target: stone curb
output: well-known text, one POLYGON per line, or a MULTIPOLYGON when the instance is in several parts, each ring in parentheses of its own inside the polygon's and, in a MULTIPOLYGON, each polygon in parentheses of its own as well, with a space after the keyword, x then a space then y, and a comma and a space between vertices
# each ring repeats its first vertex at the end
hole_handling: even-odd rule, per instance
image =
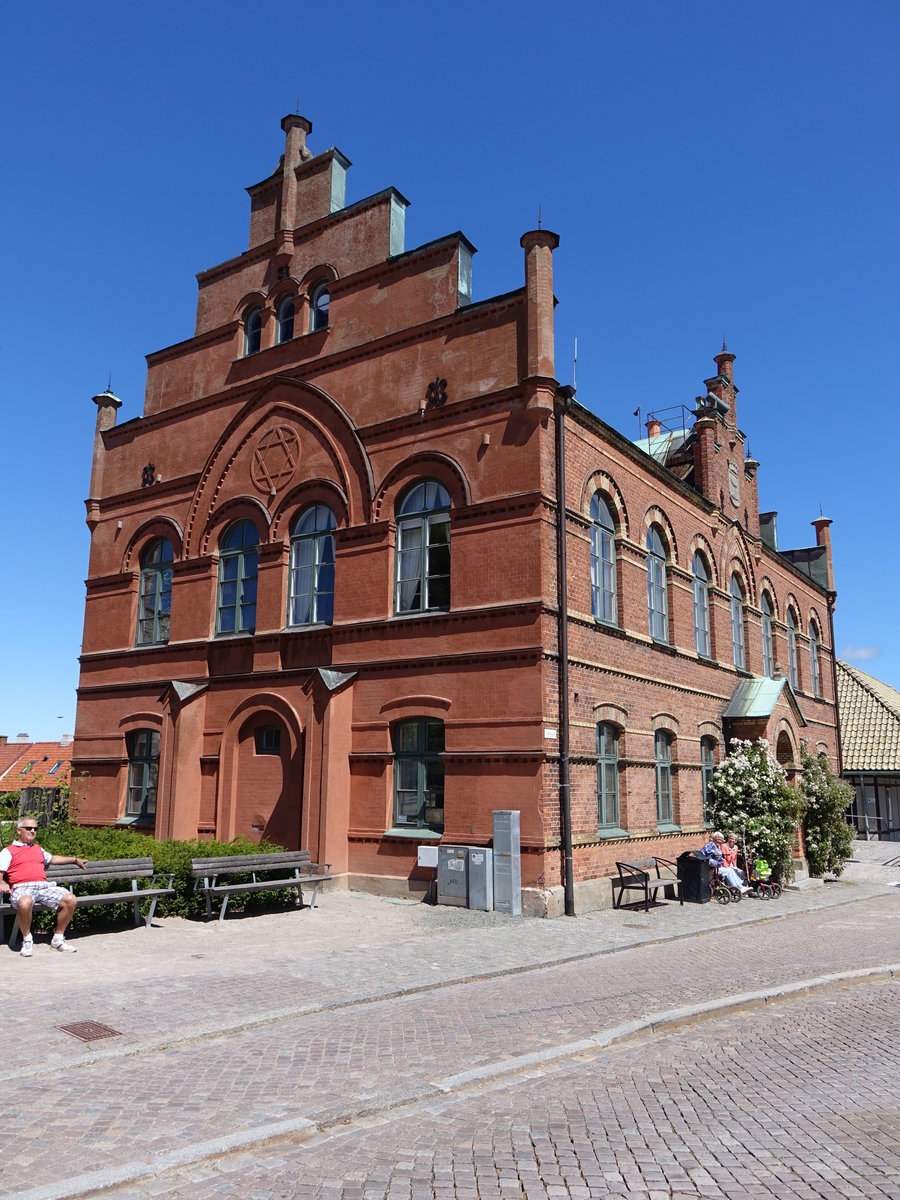
POLYGON ((756 1007, 839 986, 892 981, 900 976, 900 963, 822 976, 666 1011, 609 1028, 589 1038, 505 1060, 434 1081, 424 1081, 407 1095, 358 1108, 324 1115, 317 1121, 302 1117, 254 1127, 229 1135, 158 1153, 151 1159, 136 1160, 103 1170, 69 1178, 61 1191, 59 1182, 16 1194, 16 1200, 76 1200, 161 1174, 169 1170, 289 1137, 324 1135, 335 1131, 335 1127, 419 1103, 430 1093, 446 1095, 481 1084, 486 1084, 551 1063, 621 1044, 641 1034, 664 1034, 704 1019, 712 1019, 743 1008, 756 1007))
MULTIPOLYGON (((172 1038, 151 1040, 122 1046, 112 1046, 66 1061, 54 1063, 53 1070, 71 1070, 105 1061, 172 1049, 217 1037, 243 1033, 285 1020, 291 1020, 425 994, 456 986, 535 972, 621 953, 634 949, 667 944, 703 936, 709 932, 719 932, 719 926, 638 940, 622 945, 606 947, 474 974, 468 974, 424 984, 394 989, 373 995, 339 1000, 329 1004, 291 1006, 262 1012, 252 1018, 201 1025, 172 1038)), ((758 925, 818 913, 823 908, 815 907, 785 912, 770 912, 740 922, 740 926, 758 925)), ((47 1064, 40 1064, 29 1070, 0 1071, 0 1083, 45 1075, 47 1064)), ((876 899, 880 892, 861 896, 850 896, 826 907, 840 907, 876 899)))

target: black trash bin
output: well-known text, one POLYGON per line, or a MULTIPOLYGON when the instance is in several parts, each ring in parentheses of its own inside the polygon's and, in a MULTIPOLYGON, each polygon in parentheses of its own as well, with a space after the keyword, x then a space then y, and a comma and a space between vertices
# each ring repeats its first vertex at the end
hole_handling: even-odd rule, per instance
POLYGON ((681 890, 683 899, 688 902, 705 903, 711 901, 710 871, 708 859, 697 851, 686 851, 677 858, 677 876, 682 882, 681 890))

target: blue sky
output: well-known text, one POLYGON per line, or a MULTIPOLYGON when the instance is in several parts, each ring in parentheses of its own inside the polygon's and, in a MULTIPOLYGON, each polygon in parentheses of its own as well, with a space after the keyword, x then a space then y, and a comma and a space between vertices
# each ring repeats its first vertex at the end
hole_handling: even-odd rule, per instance
POLYGON ((898 301, 898 43, 900 7, 891 0, 789 2, 454 3, 237 4, 231 0, 136 4, 7 5, 0 48, 0 123, 3 151, 0 365, 4 447, 0 500, 11 542, 0 592, 0 733, 49 738, 73 729, 88 544, 85 522, 96 394, 111 376, 126 421, 142 412, 146 353, 192 335, 196 298, 195 273, 246 249, 249 205, 244 188, 272 171, 284 146, 279 119, 297 106, 313 122, 312 151, 337 145, 351 160, 348 203, 392 184, 409 198, 408 248, 460 228, 475 244, 474 299, 512 290, 524 281, 520 235, 541 221, 562 237, 555 259, 557 376, 569 383, 573 342, 578 337, 578 400, 635 438, 635 412, 694 402, 725 335, 736 360, 740 421, 758 461, 761 508, 778 510, 781 547, 812 545, 820 506, 834 521, 837 653, 900 688, 900 638, 884 599, 897 593, 899 555, 885 554, 887 520, 876 513, 895 479, 898 301))

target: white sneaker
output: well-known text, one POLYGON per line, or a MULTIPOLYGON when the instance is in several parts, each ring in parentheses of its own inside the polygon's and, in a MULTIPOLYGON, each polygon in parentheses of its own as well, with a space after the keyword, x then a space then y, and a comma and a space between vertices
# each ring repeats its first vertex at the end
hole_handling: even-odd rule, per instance
POLYGON ((33 940, 32 935, 23 939, 20 951, 20 955, 24 957, 31 957, 33 953, 33 940))
POLYGON ((749 886, 745 885, 743 885, 740 890, 741 890, 742 894, 746 894, 752 890, 749 886))
POLYGON ((60 936, 57 938, 55 935, 51 943, 51 948, 63 952, 77 952, 77 947, 67 941, 64 937, 60 936))

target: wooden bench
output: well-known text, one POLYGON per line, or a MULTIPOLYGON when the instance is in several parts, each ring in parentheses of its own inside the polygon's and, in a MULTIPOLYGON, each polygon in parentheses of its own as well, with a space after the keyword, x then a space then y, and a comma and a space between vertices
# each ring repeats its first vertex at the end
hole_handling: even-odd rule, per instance
MULTIPOLYGON (((157 873, 151 858, 88 861, 83 870, 73 865, 49 865, 46 869, 48 881, 67 887, 73 884, 77 897, 77 908, 128 902, 133 904, 135 926, 140 923, 140 903, 150 900, 149 910, 145 919, 145 927, 150 927, 159 897, 174 895, 173 873, 157 873), (127 880, 130 885, 128 889, 92 894, 80 894, 80 885, 93 883, 127 880), (168 883, 164 885, 159 881, 167 877, 168 883)), ((11 947, 15 946, 19 936, 18 926, 9 896, 5 894, 0 897, 0 944, 5 938, 5 918, 7 914, 13 914, 13 925, 10 940, 11 947)), ((35 910, 46 906, 35 904, 35 910)))
POLYGON ((618 878, 611 877, 614 903, 614 908, 621 908, 624 891, 638 891, 642 893, 645 912, 649 911, 651 898, 656 904, 656 894, 661 889, 672 888, 679 901, 683 906, 682 882, 677 876, 677 866, 675 862, 661 857, 655 857, 649 860, 634 863, 617 862, 618 878))
POLYGON ((313 886, 312 899, 308 907, 314 908, 320 884, 330 879, 330 864, 321 865, 311 863, 310 851, 284 851, 280 852, 192 859, 191 870, 195 890, 202 890, 205 894, 208 918, 212 917, 212 897, 221 897, 219 920, 224 920, 229 900, 232 894, 287 888, 295 888, 302 906, 302 886, 307 883, 313 886), (219 878, 249 873, 253 879, 242 882, 219 884, 219 878), (279 877, 259 879, 259 874, 270 874, 277 871, 279 877))

